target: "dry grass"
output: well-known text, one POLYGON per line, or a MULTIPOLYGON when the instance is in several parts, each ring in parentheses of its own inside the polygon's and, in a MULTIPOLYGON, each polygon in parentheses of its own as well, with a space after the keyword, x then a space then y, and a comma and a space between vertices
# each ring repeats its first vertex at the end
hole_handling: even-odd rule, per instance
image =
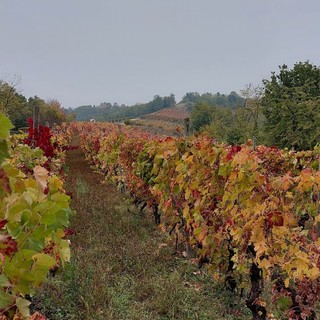
POLYGON ((231 307, 237 298, 232 297, 210 278, 203 273, 198 272, 197 266, 181 257, 174 256, 172 247, 166 244, 166 240, 154 225, 151 219, 141 217, 131 204, 130 199, 108 184, 101 184, 101 176, 91 171, 80 150, 78 150, 70 152, 68 159, 69 170, 68 174, 67 189, 74 194, 71 206, 77 211, 72 220, 72 226, 77 235, 71 236, 72 246, 72 261, 65 270, 61 271, 42 288, 34 299, 34 307, 42 312, 51 320, 71 320, 75 319, 114 320, 152 320, 181 319, 185 320, 234 319, 251 319, 239 298, 238 307, 231 307))

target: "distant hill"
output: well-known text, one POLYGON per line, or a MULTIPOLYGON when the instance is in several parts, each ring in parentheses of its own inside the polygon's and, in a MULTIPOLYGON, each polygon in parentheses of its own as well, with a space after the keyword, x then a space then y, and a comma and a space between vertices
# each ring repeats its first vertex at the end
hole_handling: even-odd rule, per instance
POLYGON ((76 120, 81 121, 88 121, 93 118, 97 121, 119 121, 127 119, 132 119, 150 115, 151 118, 160 117, 174 120, 188 117, 193 108, 197 103, 204 102, 210 105, 229 107, 236 107, 244 104, 244 99, 233 90, 229 95, 221 94, 219 92, 215 94, 209 93, 200 94, 196 92, 188 92, 177 106, 174 95, 161 97, 157 95, 149 102, 132 106, 121 105, 114 103, 103 102, 98 106, 87 105, 78 107, 72 110, 67 111, 76 115, 76 120))
POLYGON ((163 97, 155 96, 152 101, 144 104, 139 104, 132 106, 119 105, 115 103, 112 105, 109 103, 102 103, 98 106, 93 106, 89 105, 85 106, 81 106, 72 110, 76 116, 76 120, 81 121, 87 121, 91 119, 95 119, 97 121, 108 121, 129 119, 136 118, 142 116, 146 114, 152 113, 162 109, 173 107, 176 103, 175 98, 173 94, 163 97))

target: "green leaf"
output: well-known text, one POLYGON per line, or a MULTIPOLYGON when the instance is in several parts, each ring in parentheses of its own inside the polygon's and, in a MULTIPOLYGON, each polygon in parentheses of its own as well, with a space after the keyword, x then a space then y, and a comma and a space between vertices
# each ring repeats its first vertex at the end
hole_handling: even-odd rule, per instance
POLYGON ((62 193, 55 193, 55 194, 51 196, 51 200, 52 200, 58 204, 62 207, 64 208, 68 208, 69 204, 70 196, 67 195, 62 193))
POLYGON ((48 270, 56 264, 56 263, 55 259, 48 255, 43 253, 39 253, 34 255, 33 255, 32 259, 34 260, 35 264, 38 267, 48 269, 48 270))
POLYGON ((14 304, 14 296, 8 293, 6 293, 0 290, 0 309, 4 309, 14 304))
POLYGON ((56 263, 55 259, 48 255, 43 253, 40 253, 36 254, 32 257, 34 261, 31 271, 32 273, 32 277, 33 285, 36 286, 40 285, 41 283, 45 281, 47 275, 49 270, 54 266, 56 265, 56 263))
POLYGON ((0 139, 6 139, 9 137, 10 131, 8 131, 14 127, 11 122, 4 114, 0 113, 0 139))
POLYGON ((180 192, 180 186, 179 185, 175 185, 173 189, 173 192, 175 196, 178 196, 180 192))
POLYGON ((0 287, 9 287, 11 285, 9 280, 6 276, 2 274, 1 276, 0 274, 0 287))
POLYGON ((50 232, 51 234, 50 230, 46 230, 45 226, 40 226, 42 227, 39 227, 30 235, 25 243, 24 247, 25 249, 34 250, 38 251, 38 252, 43 250, 45 246, 45 237, 49 236, 50 232))
POLYGON ((44 212, 41 218, 41 223, 42 223, 48 226, 48 225, 52 225, 57 223, 57 220, 56 216, 57 212, 61 209, 59 205, 55 204, 54 203, 51 207, 51 208, 44 212))
POLYGON ((19 310, 19 311, 23 317, 28 317, 30 316, 29 307, 29 305, 32 303, 27 300, 20 297, 19 296, 16 300, 16 304, 19 310))
POLYGON ((0 141, 0 162, 1 164, 4 159, 9 157, 8 148, 6 141, 0 141))
POLYGON ((280 297, 277 301, 277 303, 278 307, 282 310, 288 310, 292 302, 290 298, 288 297, 280 297))

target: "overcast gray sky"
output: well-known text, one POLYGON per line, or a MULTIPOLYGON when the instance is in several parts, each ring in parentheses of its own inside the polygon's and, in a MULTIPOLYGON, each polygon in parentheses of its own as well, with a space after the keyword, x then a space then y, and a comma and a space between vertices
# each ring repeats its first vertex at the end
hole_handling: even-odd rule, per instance
POLYGON ((309 61, 320 66, 320 0, 135 0, 0 0, 0 79, 10 80, 16 74, 20 74, 22 94, 28 97, 37 95, 44 99, 53 98, 58 99, 64 107, 75 107, 88 104, 99 104, 104 101, 130 105, 151 100, 155 94, 164 95, 175 94, 178 101, 187 91, 228 93, 233 90, 239 92, 247 83, 260 84, 263 78, 269 78, 272 71, 278 71, 278 66, 284 63, 290 66, 299 61, 309 61))

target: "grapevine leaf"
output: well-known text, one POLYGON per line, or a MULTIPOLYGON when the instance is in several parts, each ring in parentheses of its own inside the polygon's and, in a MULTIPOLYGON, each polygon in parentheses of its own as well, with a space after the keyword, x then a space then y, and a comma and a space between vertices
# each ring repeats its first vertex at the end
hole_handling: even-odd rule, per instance
POLYGON ((38 184, 42 189, 43 190, 47 187, 48 171, 44 168, 40 166, 35 166, 34 171, 34 176, 38 184))
POLYGON ((52 195, 51 200, 52 200, 58 204, 62 207, 64 208, 68 208, 68 204, 70 199, 70 196, 67 195, 62 193, 54 193, 56 194, 52 195))
POLYGON ((19 296, 16 300, 16 304, 19 310, 19 311, 23 317, 29 317, 30 315, 29 308, 29 304, 30 306, 31 302, 27 300, 20 297, 19 296))
POLYGON ((62 264, 63 266, 65 263, 70 261, 70 249, 69 242, 66 240, 62 240, 59 247, 59 253, 62 264))
POLYGON ((10 282, 8 278, 4 275, 2 275, 4 274, 0 275, 0 287, 8 287, 10 286, 10 282))
POLYGON ((291 304, 292 303, 290 298, 288 297, 280 297, 277 301, 277 303, 278 307, 282 310, 288 310, 291 304))
POLYGON ((51 177, 49 183, 49 187, 51 191, 57 191, 62 189, 63 182, 58 178, 58 177, 55 176, 51 177))
POLYGON ((56 263, 55 259, 48 255, 43 253, 37 253, 39 254, 35 254, 32 258, 34 262, 32 267, 32 271, 34 275, 33 277, 36 285, 39 284, 45 280, 49 269, 56 265, 56 263))
POLYGON ((0 291, 0 309, 4 309, 14 304, 14 296, 12 294, 6 293, 1 290, 0 291))
POLYGON ((6 141, 0 141, 0 162, 1 164, 4 159, 9 157, 8 148, 6 141))
POLYGON ((14 127, 11 122, 4 114, 0 113, 0 139, 5 139, 9 137, 10 131, 8 131, 14 127))

